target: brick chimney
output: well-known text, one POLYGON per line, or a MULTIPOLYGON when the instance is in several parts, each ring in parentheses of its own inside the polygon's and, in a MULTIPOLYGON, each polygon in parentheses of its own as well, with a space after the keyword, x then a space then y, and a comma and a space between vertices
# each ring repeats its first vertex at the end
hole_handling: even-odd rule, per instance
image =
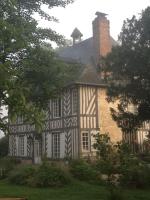
POLYGON ((110 34, 109 25, 109 21, 106 17, 107 14, 99 12, 96 12, 97 17, 94 19, 93 24, 93 38, 95 54, 95 59, 97 63, 98 61, 100 56, 106 56, 111 50, 112 45, 111 44, 110 34))

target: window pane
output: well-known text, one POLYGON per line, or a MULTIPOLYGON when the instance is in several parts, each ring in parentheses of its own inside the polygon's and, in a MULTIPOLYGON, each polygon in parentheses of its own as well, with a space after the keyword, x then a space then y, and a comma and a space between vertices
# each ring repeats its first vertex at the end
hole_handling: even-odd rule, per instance
POLYGON ((19 138, 19 144, 18 142, 19 148, 18 146, 19 151, 19 155, 22 156, 24 156, 24 138, 25 137, 21 136, 19 138))
POLYGON ((53 136, 53 158, 60 158, 60 133, 54 133, 53 136))
POLYGON ((72 93, 72 114, 76 114, 77 112, 77 90, 73 90, 72 93))
POLYGON ((88 132, 83 132, 82 135, 82 146, 83 150, 89 150, 89 136, 88 132))
POLYGON ((56 117, 61 117, 61 99, 60 98, 58 99, 53 100, 53 115, 54 119, 56 117))

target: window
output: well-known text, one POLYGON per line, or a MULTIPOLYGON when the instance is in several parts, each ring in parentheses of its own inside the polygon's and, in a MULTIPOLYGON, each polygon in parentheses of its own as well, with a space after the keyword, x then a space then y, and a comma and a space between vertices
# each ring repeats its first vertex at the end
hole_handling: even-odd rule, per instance
POLYGON ((53 152, 52 151, 53 157, 54 158, 60 158, 60 133, 53 133, 52 138, 53 136, 52 141, 52 146, 53 144, 52 148, 53 152))
POLYGON ((54 118, 61 117, 61 99, 59 98, 54 100, 53 101, 53 116, 54 118))
POLYGON ((84 151, 88 151, 89 149, 89 133, 87 132, 83 132, 82 135, 82 148, 84 151))
POLYGON ((19 152, 19 156, 24 156, 24 136, 20 136, 19 138, 18 147, 19 152))
POLYGON ((77 112, 77 90, 73 90, 72 93, 72 114, 76 114, 77 112))

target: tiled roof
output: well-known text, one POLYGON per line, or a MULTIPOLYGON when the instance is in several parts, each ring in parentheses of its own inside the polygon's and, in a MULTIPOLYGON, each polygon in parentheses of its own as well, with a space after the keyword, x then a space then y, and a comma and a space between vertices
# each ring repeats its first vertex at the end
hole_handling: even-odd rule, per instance
POLYGON ((79 63, 86 64, 91 64, 91 61, 94 56, 93 39, 94 38, 90 38, 88 39, 83 41, 79 43, 75 44, 72 46, 66 47, 58 51, 58 53, 59 57, 65 60, 71 60, 71 59, 79 63))
MULTIPOLYGON (((92 37, 90 38, 85 40, 72 46, 61 48, 61 49, 57 51, 58 57, 67 62, 71 62, 83 64, 83 68, 80 71, 78 75, 75 79, 74 82, 77 83, 95 85, 101 85, 103 84, 103 80, 101 80, 96 68, 94 56, 94 48, 93 43, 93 39, 92 37)), ((111 38, 112 44, 112 46, 118 45, 117 44, 113 38, 111 38)))

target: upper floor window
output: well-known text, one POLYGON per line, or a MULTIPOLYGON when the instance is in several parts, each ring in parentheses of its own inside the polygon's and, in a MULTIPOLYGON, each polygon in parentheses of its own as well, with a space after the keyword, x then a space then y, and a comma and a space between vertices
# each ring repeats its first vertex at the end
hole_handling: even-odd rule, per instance
POLYGON ((53 105, 52 103, 53 107, 53 117, 56 118, 61 117, 61 111, 62 113, 61 109, 62 110, 61 100, 62 99, 58 98, 53 100, 53 105))
POLYGON ((72 114, 76 114, 77 112, 77 90, 76 89, 72 91, 72 114))

